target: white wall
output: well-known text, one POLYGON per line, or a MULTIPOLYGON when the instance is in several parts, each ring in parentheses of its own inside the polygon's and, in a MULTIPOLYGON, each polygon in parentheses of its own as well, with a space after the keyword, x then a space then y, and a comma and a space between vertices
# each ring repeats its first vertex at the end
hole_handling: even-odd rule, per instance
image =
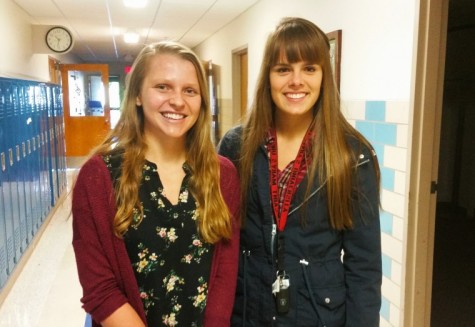
POLYGON ((50 53, 49 54, 38 46, 44 39, 45 27, 38 28, 33 23, 30 16, 27 14, 11 0, 0 0, 0 40, 2 40, 2 49, 0 52, 0 77, 4 77, 42 81, 49 81, 48 55, 57 59, 63 62, 75 62, 67 55, 58 55, 50 53))
POLYGON ((203 60, 210 60, 221 67, 221 100, 227 105, 232 95, 232 51, 247 45, 249 57, 249 95, 252 96, 258 73, 265 41, 268 34, 283 16, 299 16, 312 20, 325 32, 342 29, 341 95, 343 99, 363 99, 367 100, 378 99, 405 101, 409 99, 410 94, 415 8, 414 0, 383 1, 371 0, 293 0, 261 0, 249 10, 209 39, 194 49, 203 60))
POLYGON ((2 51, 0 51, 0 76, 5 77, 20 78, 47 81, 49 77, 47 56, 43 55, 34 55, 32 49, 32 30, 29 16, 10 0, 0 0, 0 38, 2 41, 2 51))

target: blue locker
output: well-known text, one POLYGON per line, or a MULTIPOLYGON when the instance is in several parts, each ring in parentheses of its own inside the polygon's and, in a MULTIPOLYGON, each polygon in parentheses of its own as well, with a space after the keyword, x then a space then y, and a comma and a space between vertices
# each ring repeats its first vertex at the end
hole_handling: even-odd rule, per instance
POLYGON ((31 242, 34 236, 33 219, 32 211, 33 213, 33 179, 32 150, 31 138, 33 134, 33 126, 32 111, 28 96, 28 82, 22 81, 21 85, 22 89, 23 106, 25 108, 23 116, 24 132, 22 145, 25 144, 24 151, 24 166, 25 166, 23 174, 24 178, 25 203, 26 223, 26 238, 27 247, 31 242))
POLYGON ((48 128, 48 112, 45 104, 44 87, 38 84, 35 88, 35 104, 40 115, 40 176, 42 212, 41 221, 42 223, 52 208, 51 191, 49 173, 50 168, 49 159, 49 155, 50 151, 49 147, 48 128))
POLYGON ((56 160, 56 165, 58 172, 58 182, 57 180, 58 188, 58 196, 65 190, 67 185, 66 168, 65 145, 64 130, 63 125, 64 127, 63 107, 62 100, 62 94, 61 87, 57 85, 50 85, 52 93, 52 97, 53 103, 52 103, 54 119, 55 138, 56 160))
POLYGON ((15 150, 14 109, 14 104, 12 88, 12 83, 10 79, 4 79, 3 90, 5 92, 4 101, 5 116, 4 125, 4 140, 6 161, 5 174, 5 183, 3 189, 6 233, 7 237, 7 252, 8 272, 9 274, 14 270, 16 260, 19 256, 20 244, 19 234, 18 207, 15 197, 17 193, 17 189, 14 176, 15 150))
POLYGON ((0 290, 5 283, 41 225, 50 212, 60 195, 67 187, 62 102, 61 87, 57 85, 21 80, 0 77, 0 290))
MULTIPOLYGON (((8 276, 8 270, 7 247, 7 240, 5 218, 4 201, 3 196, 3 192, 5 165, 5 154, 3 151, 3 140, 0 143, 0 205, 0 291, 6 283, 8 276)), ((3 130, 1 126, 2 121, 0 116, 0 138, 3 134, 3 130)))
POLYGON ((48 121, 49 153, 49 160, 50 168, 49 172, 51 192, 52 206, 56 203, 59 196, 58 187, 58 175, 57 156, 58 156, 56 144, 55 123, 54 109, 53 102, 53 96, 51 88, 49 86, 45 86, 46 94, 46 102, 48 113, 48 121))
POLYGON ((5 119, 5 104, 4 81, 0 80, 0 289, 2 289, 6 282, 8 277, 8 265, 7 242, 6 221, 4 197, 6 178, 6 157, 4 141, 5 139, 4 123, 5 119))
POLYGON ((12 82, 13 87, 14 111, 15 135, 15 157, 16 161, 14 167, 14 175, 16 187, 16 205, 18 216, 14 217, 18 221, 19 231, 19 247, 16 253, 18 263, 21 256, 26 249, 27 245, 27 224, 26 211, 25 188, 25 181, 24 176, 26 168, 25 165, 26 149, 26 145, 24 141, 24 128, 25 122, 23 121, 25 109, 23 98, 22 85, 20 80, 12 82))

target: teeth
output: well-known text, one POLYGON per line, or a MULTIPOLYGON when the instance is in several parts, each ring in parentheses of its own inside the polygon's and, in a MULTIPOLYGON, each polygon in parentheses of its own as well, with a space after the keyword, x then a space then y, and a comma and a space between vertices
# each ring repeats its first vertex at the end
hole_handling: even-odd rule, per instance
POLYGON ((174 113, 163 113, 162 115, 166 118, 176 120, 182 119, 186 116, 180 114, 174 113))
POLYGON ((295 99, 303 98, 305 95, 305 93, 289 93, 286 95, 290 98, 295 99))

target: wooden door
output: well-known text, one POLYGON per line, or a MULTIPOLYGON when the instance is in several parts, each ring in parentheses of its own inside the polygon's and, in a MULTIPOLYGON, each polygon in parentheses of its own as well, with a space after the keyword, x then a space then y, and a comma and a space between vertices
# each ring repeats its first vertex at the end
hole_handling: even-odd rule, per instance
POLYGON ((61 67, 61 73, 63 96, 66 154, 67 157, 81 157, 85 156, 96 146, 101 142, 110 130, 110 114, 108 84, 109 78, 108 65, 104 64, 63 64, 61 67))

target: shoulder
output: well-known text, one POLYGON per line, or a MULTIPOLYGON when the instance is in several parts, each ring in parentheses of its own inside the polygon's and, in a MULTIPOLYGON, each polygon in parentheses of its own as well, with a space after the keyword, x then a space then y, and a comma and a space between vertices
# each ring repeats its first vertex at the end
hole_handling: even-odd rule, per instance
POLYGON ((361 140, 356 137, 352 136, 347 138, 347 142, 353 155, 356 165, 358 166, 377 160, 376 153, 375 151, 369 143, 370 142, 365 143, 361 140))
POLYGON ((223 137, 220 141, 217 147, 218 153, 228 158, 235 164, 237 163, 239 155, 241 143, 242 130, 242 126, 238 125, 227 131, 223 137))
POLYGON ((106 182, 107 183, 111 180, 109 171, 105 162, 100 155, 94 155, 87 160, 81 167, 78 174, 76 182, 76 187, 80 186, 88 188, 95 187, 102 185, 106 182))
POLYGON ((233 196, 240 193, 240 186, 238 174, 237 170, 233 163, 227 158, 223 156, 219 155, 218 156, 220 164, 220 184, 222 193, 224 197, 233 196))
POLYGON ((105 162, 101 155, 94 155, 88 159, 81 167, 78 174, 83 175, 90 174, 95 172, 96 173, 104 171, 107 171, 107 167, 105 162))
POLYGON ((230 159, 222 155, 218 154, 218 157, 220 165, 220 169, 225 172, 228 171, 236 171, 236 169, 230 159))

